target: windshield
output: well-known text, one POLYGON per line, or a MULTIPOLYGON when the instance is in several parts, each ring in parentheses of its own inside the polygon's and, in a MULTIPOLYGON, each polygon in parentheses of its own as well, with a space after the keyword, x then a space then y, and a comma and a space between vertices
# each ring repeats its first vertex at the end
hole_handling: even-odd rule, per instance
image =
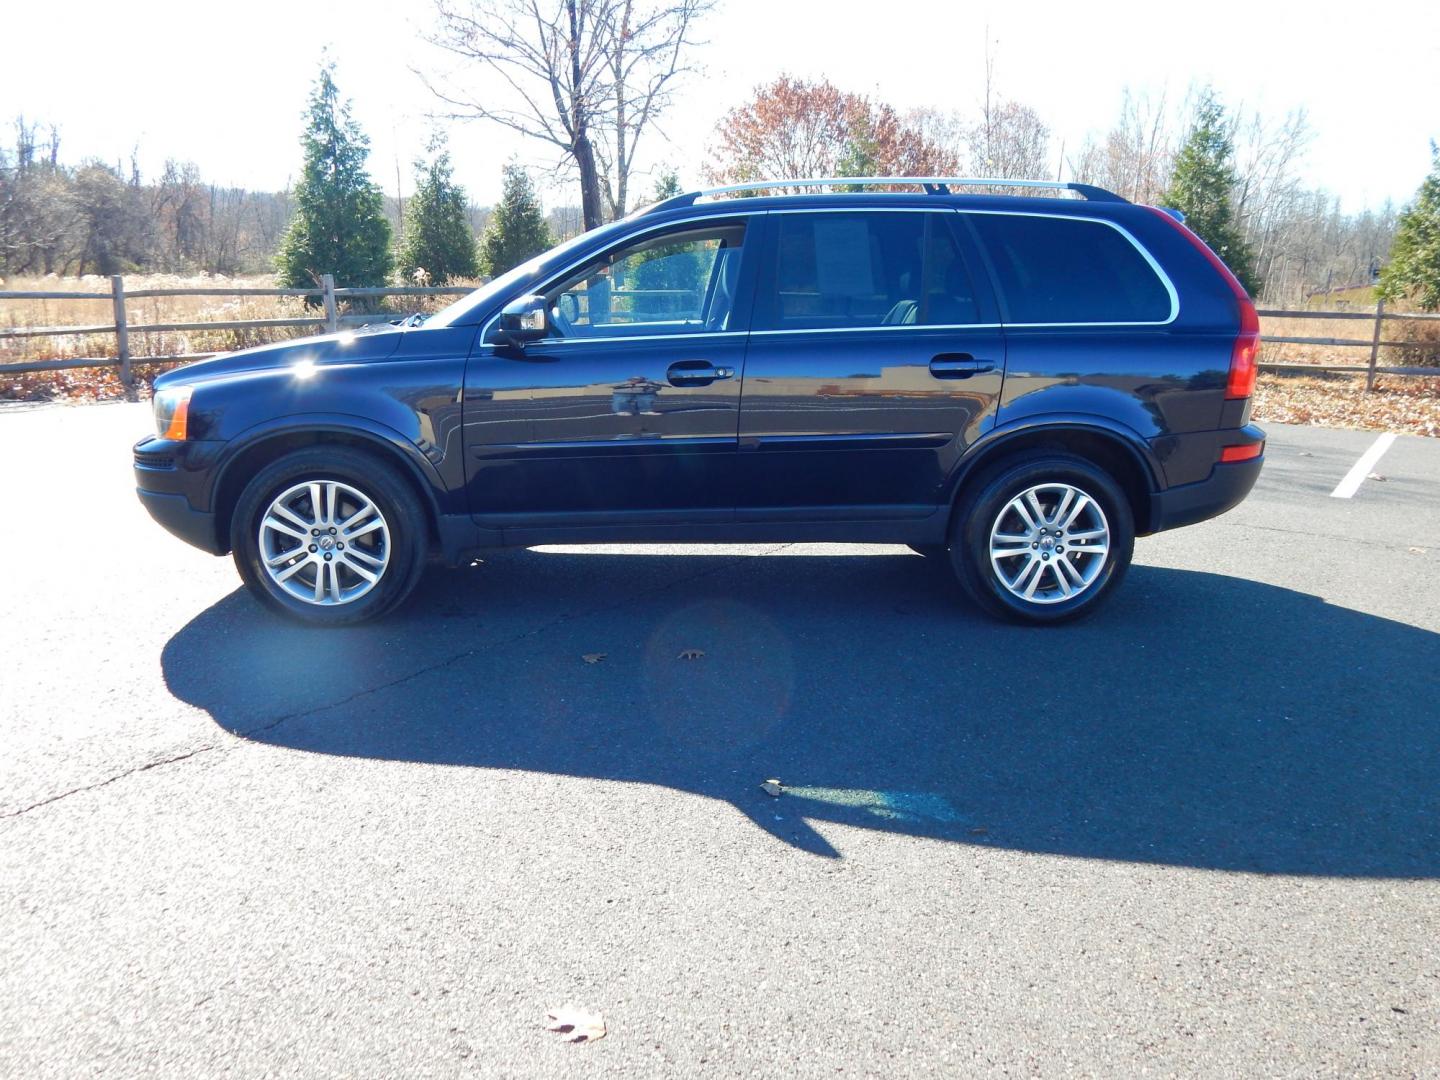
POLYGON ((430 316, 424 324, 428 327, 460 326, 475 323, 484 311, 529 279, 538 276, 544 268, 551 266, 567 254, 581 246, 615 231, 620 222, 615 222, 589 232, 583 232, 517 266, 430 316))

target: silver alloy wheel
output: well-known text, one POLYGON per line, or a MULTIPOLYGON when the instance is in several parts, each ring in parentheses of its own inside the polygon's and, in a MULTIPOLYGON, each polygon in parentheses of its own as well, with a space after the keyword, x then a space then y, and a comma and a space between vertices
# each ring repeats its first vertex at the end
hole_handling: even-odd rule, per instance
POLYGON ((260 560, 271 581, 295 598, 309 604, 329 607, 351 602, 369 593, 384 575, 391 553, 390 535, 385 518, 373 500, 349 484, 329 479, 306 481, 288 488, 272 501, 260 521, 258 536, 260 560))
POLYGON ((990 528, 990 562, 1002 586, 1015 597, 1033 604, 1051 604, 1071 600, 1088 590, 1098 578, 1108 559, 1110 536, 1106 516, 1097 501, 1079 488, 1065 483, 1046 483, 1026 489, 1007 503, 990 528))

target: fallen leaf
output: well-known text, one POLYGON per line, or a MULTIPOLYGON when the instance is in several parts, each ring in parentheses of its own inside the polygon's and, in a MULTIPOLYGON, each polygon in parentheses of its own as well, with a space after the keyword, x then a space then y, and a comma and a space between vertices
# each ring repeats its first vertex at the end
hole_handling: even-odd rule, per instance
POLYGON ((587 664, 595 664, 599 663, 605 659, 608 654, 602 653, 588 653, 582 655, 582 660, 587 664))
POLYGON ((572 1005, 546 1012, 546 1030, 559 1033, 569 1042, 592 1042, 606 1036, 606 1028, 603 1015, 599 1013, 593 1013, 572 1005))
POLYGON ((1418 554, 1427 554, 1427 549, 1423 547, 1412 546, 1407 549, 1409 553, 1418 554))
POLYGON ((694 660, 705 657, 705 653, 701 650, 692 648, 688 648, 681 651, 677 658, 683 660, 694 660))
POLYGON ((1375 481, 1384 482, 1388 479, 1386 476, 1376 473, 1368 473, 1367 479, 1375 481))
POLYGON ((772 778, 766 780, 760 785, 763 791, 773 797, 778 797, 781 795, 783 788, 781 781, 777 779, 772 778))

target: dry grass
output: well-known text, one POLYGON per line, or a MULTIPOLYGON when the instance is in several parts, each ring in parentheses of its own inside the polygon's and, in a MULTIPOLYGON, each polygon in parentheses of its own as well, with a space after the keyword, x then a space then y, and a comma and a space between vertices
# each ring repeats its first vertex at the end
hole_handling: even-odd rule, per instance
MULTIPOLYGON (((318 312, 296 297, 182 296, 126 299, 127 322, 132 325, 313 317, 318 312)), ((138 380, 145 386, 165 367, 142 365, 143 357, 225 352, 321 332, 319 323, 314 327, 281 327, 130 334, 130 347, 138 380)), ((54 398, 77 401, 104 400, 122 396, 123 389, 114 368, 97 368, 11 375, 0 379, 0 398, 35 400, 54 398)), ((0 327, 18 328, 110 324, 114 318, 111 300, 0 300, 0 327)), ((77 336, 0 339, 0 364, 52 359, 113 358, 116 354, 115 337, 109 333, 77 336)), ((147 274, 126 276, 126 291, 197 288, 276 288, 273 275, 230 277, 206 275, 147 274)), ((82 293, 109 293, 110 279, 98 276, 63 278, 53 275, 42 277, 14 277, 0 281, 0 291, 58 291, 82 293)), ((438 310, 454 297, 411 297, 373 301, 367 310, 380 314, 402 314, 420 310, 438 310)))

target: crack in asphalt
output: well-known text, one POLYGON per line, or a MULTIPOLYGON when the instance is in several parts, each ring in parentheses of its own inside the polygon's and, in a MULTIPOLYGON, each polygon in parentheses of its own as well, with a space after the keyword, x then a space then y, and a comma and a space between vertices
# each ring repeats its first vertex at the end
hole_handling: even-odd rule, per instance
POLYGON ((1229 523, 1232 527, 1245 528, 1305 537, 1312 540, 1321 539, 1372 547, 1399 552, 1407 552, 1409 548, 1417 546, 1429 546, 1417 541, 1412 544, 1395 544, 1355 537, 1338 535, 1305 530, 1255 524, 1250 522, 1238 521, 1229 523))
POLYGON ((32 811, 81 793, 97 790, 133 775, 163 766, 184 761, 220 748, 220 744, 208 744, 184 752, 148 762, 95 782, 54 794, 22 808, 0 813, 0 820, 22 816, 32 811))
MULTIPOLYGON (((0 813, 0 820, 17 818, 75 795, 97 790, 129 777, 171 764, 177 764, 216 750, 231 750, 243 745, 255 735, 271 731, 285 723, 344 706, 358 700, 441 670, 493 648, 517 643, 579 618, 628 607, 640 602, 639 597, 566 613, 524 632, 463 650, 383 683, 359 690, 343 698, 295 711, 239 732, 230 744, 211 743, 136 766, 95 782, 54 794, 24 807, 0 813)), ((718 564, 685 576, 675 578, 646 592, 651 596, 729 568, 750 556, 735 556, 718 564)), ((794 544, 783 542, 760 553, 762 557, 775 554, 794 544)))

